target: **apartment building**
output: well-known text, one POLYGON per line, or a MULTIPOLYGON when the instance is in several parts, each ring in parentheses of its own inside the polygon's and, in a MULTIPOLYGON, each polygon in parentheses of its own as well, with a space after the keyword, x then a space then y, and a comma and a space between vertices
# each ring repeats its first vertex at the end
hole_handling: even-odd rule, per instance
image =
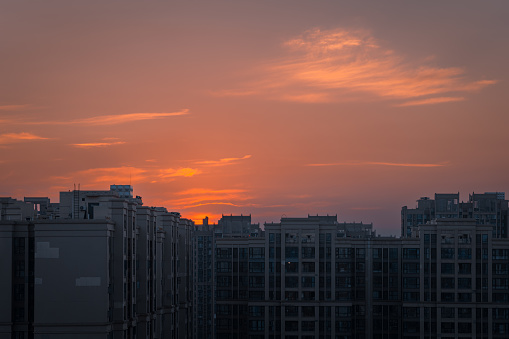
POLYGON ((479 225, 475 219, 461 218, 441 218, 415 228, 410 237, 401 238, 376 236, 370 224, 351 224, 339 223, 336 216, 309 216, 305 218, 282 218, 280 223, 267 223, 258 237, 243 236, 215 238, 213 244, 215 299, 215 338, 283 338, 287 339, 330 338, 504 338, 509 334, 509 243, 507 239, 493 237, 493 225, 479 225))
POLYGON ((424 225, 434 219, 453 218, 458 218, 475 219, 478 224, 492 226, 493 238, 508 238, 508 200, 505 200, 505 192, 487 192, 482 194, 471 193, 467 202, 460 202, 459 197, 459 193, 448 194, 442 194, 436 193, 434 199, 427 197, 421 197, 417 202, 417 206, 413 209, 403 206, 401 213, 401 237, 411 237, 413 228, 420 225, 424 225))
POLYGON ((109 191, 62 191, 59 205, 51 204, 47 198, 26 198, 25 202, 2 198, 0 212, 0 249, 4 259, 1 263, 1 270, 7 274, 1 279, 0 294, 0 338, 188 338, 192 325, 192 277, 190 252, 194 224, 176 213, 160 208, 144 206, 140 197, 132 197, 132 190, 122 185, 123 197, 113 189, 109 191))

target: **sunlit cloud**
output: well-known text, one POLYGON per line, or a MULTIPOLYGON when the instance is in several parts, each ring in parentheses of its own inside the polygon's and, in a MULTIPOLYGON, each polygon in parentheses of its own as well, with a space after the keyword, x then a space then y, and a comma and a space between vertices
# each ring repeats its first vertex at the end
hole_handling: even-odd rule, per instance
POLYGON ((239 162, 239 161, 251 158, 251 155, 245 155, 244 157, 236 158, 223 158, 218 160, 200 161, 195 162, 195 164, 205 165, 212 166, 224 166, 239 162))
POLYGON ((246 192, 246 190, 238 189, 218 189, 220 190, 215 189, 193 188, 194 189, 190 189, 183 191, 177 192, 174 194, 181 195, 199 195, 218 194, 237 194, 246 192))
POLYGON ((215 190, 217 189, 195 188, 179 192, 175 194, 182 197, 167 201, 167 203, 178 208, 185 209, 210 205, 226 205, 238 207, 245 206, 252 206, 245 201, 251 199, 246 190, 238 189, 223 189, 215 190))
POLYGON ((436 98, 431 98, 420 100, 411 101, 405 102, 401 104, 395 105, 401 107, 408 106, 412 106, 425 105, 442 103, 463 101, 466 99, 462 97, 438 97, 436 98))
POLYGON ((426 168, 435 167, 442 167, 447 165, 444 163, 403 163, 381 162, 342 162, 340 163, 320 163, 308 164, 305 166, 316 167, 341 166, 362 166, 366 165, 371 166, 385 166, 406 167, 422 167, 426 168))
POLYGON ((44 137, 38 136, 34 134, 25 132, 20 132, 22 133, 10 133, 0 134, 0 145, 3 145, 15 143, 26 141, 45 140, 50 139, 44 137))
POLYGON ((94 184, 127 182, 136 183, 148 183, 167 182, 175 180, 178 177, 191 177, 201 173, 201 171, 193 168, 180 168, 176 169, 168 168, 145 168, 130 166, 123 166, 119 167, 94 168, 80 171, 70 174, 67 178, 76 178, 72 180, 80 179, 83 182, 90 182, 94 184))
POLYGON ((28 104, 22 104, 18 105, 0 105, 0 111, 15 111, 27 109, 32 107, 32 105, 28 104))
POLYGON ((159 177, 163 178, 182 177, 191 177, 193 176, 201 173, 201 171, 197 169, 189 168, 183 168, 175 169, 169 168, 167 169, 163 169, 159 171, 159 177))
POLYGON ((262 80, 252 82, 243 88, 215 93, 216 95, 233 96, 259 94, 271 99, 309 103, 342 101, 354 99, 367 100, 359 94, 366 93, 378 98, 388 100, 408 101, 398 106, 425 105, 464 100, 464 98, 454 98, 443 95, 451 93, 465 93, 479 90, 487 86, 495 84, 497 80, 472 80, 467 77, 464 69, 456 67, 440 67, 432 64, 434 58, 424 57, 418 61, 407 60, 404 56, 385 47, 366 31, 353 31, 342 29, 326 30, 314 29, 306 32, 301 36, 283 43, 289 51, 287 57, 261 67, 257 72, 262 80), (407 100, 421 98, 418 100, 407 100))
POLYGON ((70 144, 73 146, 79 148, 98 148, 110 146, 125 144, 125 142, 119 141, 117 142, 104 142, 88 143, 84 143, 70 144))
POLYGON ((6 123, 15 124, 46 125, 74 125, 89 126, 110 125, 114 125, 139 121, 161 119, 170 117, 188 115, 190 111, 187 109, 175 112, 153 113, 134 113, 114 115, 103 115, 80 119, 65 121, 29 121, 17 119, 5 120, 6 123))
POLYGON ((71 176, 77 180, 78 178, 82 182, 89 182, 93 184, 109 184, 130 182, 131 183, 139 183, 146 182, 149 177, 147 171, 144 169, 128 166, 123 166, 121 167, 95 168, 79 171, 71 176))

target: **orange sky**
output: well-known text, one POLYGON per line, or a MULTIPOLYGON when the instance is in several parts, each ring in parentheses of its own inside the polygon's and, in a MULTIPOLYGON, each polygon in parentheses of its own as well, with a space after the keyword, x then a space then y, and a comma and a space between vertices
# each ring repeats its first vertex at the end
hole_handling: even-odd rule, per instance
POLYGON ((281 1, 207 1, 158 3, 91 1, 82 2, 50 1, 27 4, 16 1, 2 2, 0 13, 0 197, 48 196, 58 202, 58 192, 79 183, 82 189, 108 189, 110 184, 132 184, 136 195, 141 195, 146 205, 164 206, 196 220, 208 215, 213 222, 223 214, 252 214, 254 222, 277 221, 283 215, 338 214, 338 220, 372 222, 380 234, 399 234, 401 205, 415 206, 415 199, 439 192, 460 192, 465 200, 470 192, 509 191, 508 169, 508 116, 509 4, 506 0, 429 2, 389 1, 281 1))

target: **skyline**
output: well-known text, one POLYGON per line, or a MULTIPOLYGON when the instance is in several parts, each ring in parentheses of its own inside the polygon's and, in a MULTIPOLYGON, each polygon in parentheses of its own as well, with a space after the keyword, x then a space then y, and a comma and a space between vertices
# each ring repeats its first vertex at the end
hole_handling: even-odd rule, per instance
POLYGON ((509 191, 507 150, 507 94, 509 74, 507 46, 509 3, 495 0, 488 5, 472 1, 452 1, 445 3, 409 3, 398 1, 349 3, 324 1, 238 2, 144 4, 128 1, 119 6, 98 1, 76 4, 53 1, 28 5, 12 2, 3 3, 0 17, 4 27, 0 87, 0 196, 22 197, 42 195, 58 201, 58 191, 67 191, 80 182, 82 190, 104 190, 111 184, 133 184, 135 195, 143 196, 145 205, 164 206, 198 222, 207 215, 214 221, 222 215, 252 214, 254 222, 277 221, 282 215, 295 216, 337 214, 340 221, 371 223, 380 234, 399 234, 401 206, 414 207, 416 199, 436 193, 460 193, 463 201, 473 192, 509 191))

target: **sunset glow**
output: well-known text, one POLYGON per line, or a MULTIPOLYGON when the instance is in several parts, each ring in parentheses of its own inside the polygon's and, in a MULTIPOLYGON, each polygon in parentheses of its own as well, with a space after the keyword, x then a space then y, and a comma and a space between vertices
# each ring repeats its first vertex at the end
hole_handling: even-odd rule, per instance
POLYGON ((127 0, 123 5, 97 1, 74 3, 59 1, 34 3, 8 2, 0 13, 5 33, 0 38, 2 57, 0 69, 0 197, 48 196, 57 203, 60 191, 72 190, 78 182, 82 190, 107 190, 110 184, 131 184, 147 206, 164 206, 198 222, 207 215, 212 224, 223 214, 251 214, 253 222, 278 221, 282 215, 302 217, 311 214, 337 214, 340 221, 372 222, 380 234, 399 234, 401 206, 414 207, 417 198, 439 192, 509 192, 507 145, 509 70, 508 24, 509 2, 495 1, 489 6, 475 1, 426 2, 372 1, 361 3, 346 1, 283 1, 278 2, 226 1, 191 3, 141 3, 127 0))

